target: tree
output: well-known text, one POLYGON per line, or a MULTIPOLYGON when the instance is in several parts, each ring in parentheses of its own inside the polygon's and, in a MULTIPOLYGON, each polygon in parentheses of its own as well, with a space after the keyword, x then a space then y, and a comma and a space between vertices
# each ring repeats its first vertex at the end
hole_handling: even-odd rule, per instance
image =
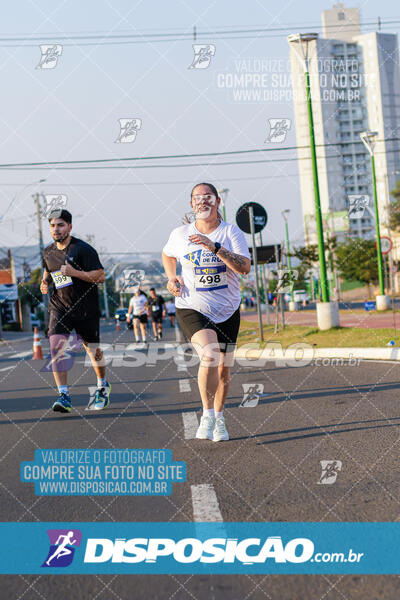
POLYGON ((304 289, 305 281, 308 277, 308 273, 313 266, 318 262, 318 254, 317 245, 311 245, 306 246, 302 247, 295 247, 290 254, 291 257, 295 257, 300 263, 293 268, 298 272, 298 277, 294 281, 294 289, 304 289))
POLYGON ((376 249, 374 241, 359 238, 350 239, 343 243, 338 244, 335 252, 337 263, 337 267, 342 278, 351 281, 359 281, 369 285, 369 284, 378 280, 378 270, 376 249))
POLYGON ((389 224, 391 229, 398 232, 400 231, 400 180, 397 179, 396 186, 390 193, 393 198, 395 198, 395 201, 390 203, 389 208, 389 214, 390 212, 389 220, 389 224))
POLYGON ((41 267, 33 270, 30 278, 28 282, 22 283, 18 286, 18 293, 19 297, 23 304, 28 303, 32 310, 39 304, 44 300, 40 291, 40 283, 42 278, 41 267))

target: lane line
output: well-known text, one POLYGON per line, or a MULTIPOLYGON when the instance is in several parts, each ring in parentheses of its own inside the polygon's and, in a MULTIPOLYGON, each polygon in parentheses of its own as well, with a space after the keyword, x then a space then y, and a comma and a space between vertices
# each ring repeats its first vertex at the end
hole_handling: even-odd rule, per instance
POLYGON ((7 366, 9 367, 2 368, 1 367, 0 372, 5 371, 10 369, 14 369, 16 367, 14 366, 7 366))
POLYGON ((24 358, 28 356, 32 356, 33 353, 32 350, 28 350, 30 351, 26 351, 15 354, 9 354, 8 357, 9 360, 21 358, 24 358))
POLYGON ((222 514, 221 514, 216 493, 212 484, 200 484, 198 485, 191 485, 191 489, 193 510, 193 518, 195 522, 223 522, 222 514))
POLYGON ((199 425, 197 416, 197 412, 187 412, 182 414, 183 423, 184 429, 184 439, 188 440, 196 438, 196 433, 199 425))
POLYGON ((179 382, 179 390, 181 393, 190 392, 191 392, 191 388, 190 381, 189 379, 180 379, 179 382))
POLYGON ((186 367, 186 362, 183 358, 182 360, 177 358, 175 360, 177 367, 177 371, 180 372, 188 372, 187 365, 186 367))

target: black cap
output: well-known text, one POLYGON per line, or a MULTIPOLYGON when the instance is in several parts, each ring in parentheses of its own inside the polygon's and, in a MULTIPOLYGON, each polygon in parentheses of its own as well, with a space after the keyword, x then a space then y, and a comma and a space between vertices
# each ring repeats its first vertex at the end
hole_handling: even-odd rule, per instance
POLYGON ((52 210, 48 217, 49 222, 54 218, 58 218, 64 220, 67 224, 72 224, 72 216, 70 212, 68 210, 64 209, 55 209, 53 210, 52 210))

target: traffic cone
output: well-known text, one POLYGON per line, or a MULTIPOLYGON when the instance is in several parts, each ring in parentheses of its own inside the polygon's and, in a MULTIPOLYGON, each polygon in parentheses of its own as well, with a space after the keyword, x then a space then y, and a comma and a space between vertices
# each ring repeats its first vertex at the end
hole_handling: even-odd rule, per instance
POLYGON ((39 334, 37 325, 34 327, 33 346, 33 355, 32 359, 35 360, 43 360, 43 353, 39 334))
POLYGON ((121 331, 120 321, 118 320, 116 320, 116 331, 121 331))

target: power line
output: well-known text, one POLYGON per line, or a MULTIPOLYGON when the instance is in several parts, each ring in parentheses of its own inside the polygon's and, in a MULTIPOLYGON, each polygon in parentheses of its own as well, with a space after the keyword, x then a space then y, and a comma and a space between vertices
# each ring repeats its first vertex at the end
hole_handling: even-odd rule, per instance
MULTIPOLYGON (((62 42, 66 46, 77 46, 145 43, 187 41, 192 41, 194 36, 192 27, 181 32, 168 30, 160 31, 152 33, 143 31, 109 33, 91 32, 85 34, 77 32, 67 34, 60 32, 53 34, 44 33, 40 36, 35 36, 24 35, 0 38, 0 45, 4 47, 35 46, 50 40, 54 43, 62 42), (12 44, 8 42, 24 42, 20 44, 12 44), (36 44, 26 42, 37 42, 36 44)), ((239 29, 228 29, 221 27, 214 30, 196 30, 196 41, 203 38, 210 39, 247 39, 256 36, 260 38, 271 37, 282 37, 283 32, 293 31, 294 29, 321 30, 338 29, 337 25, 323 25, 319 23, 313 25, 303 24, 289 24, 283 27, 255 26, 251 28, 239 29)), ((359 23, 361 29, 378 28, 387 27, 400 24, 400 20, 389 18, 391 20, 372 20, 359 23)), ((341 30, 354 29, 359 25, 355 23, 344 23, 340 25, 341 30)))
MULTIPOLYGON (((63 161, 32 162, 18 163, 6 163, 0 164, 0 169, 25 169, 25 167, 49 167, 56 166, 61 168, 65 168, 73 166, 86 167, 102 164, 110 164, 132 162, 181 158, 185 159, 189 158, 210 157, 231 156, 241 154, 248 154, 274 152, 293 150, 309 149, 308 145, 303 146, 295 146, 272 148, 264 148, 243 150, 214 152, 183 154, 161 155, 138 157, 127 157, 103 159, 94 159, 63 161)), ((345 146, 357 144, 362 145, 362 142, 358 140, 352 141, 345 141, 333 143, 315 144, 317 148, 324 147, 324 148, 331 147, 345 146)), ((382 142, 387 142, 400 141, 400 137, 395 137, 382 140, 377 140, 377 143, 382 142)), ((199 166, 191 163, 188 165, 166 165, 167 167, 184 166, 199 166)), ((142 168, 151 168, 165 165, 146 165, 142 168)), ((239 162, 234 163, 213 163, 216 164, 243 164, 239 162)), ((243 160, 244 165, 249 163, 243 160)), ((266 162, 264 161, 254 161, 257 162, 266 162)), ((297 160, 301 160, 300 156, 297 160)))
MULTIPOLYGON (((52 167, 53 170, 75 171, 80 170, 98 170, 121 169, 129 169, 134 170, 139 169, 197 167, 213 167, 239 165, 258 164, 263 164, 282 163, 295 161, 310 160, 308 155, 303 157, 298 157, 275 159, 256 160, 234 161, 212 162, 181 164, 182 163, 154 165, 107 165, 103 166, 89 165, 81 166, 77 165, 73 166, 63 166, 62 164, 52 167)), ((0 164, 0 170, 8 170, 21 172, 28 171, 42 171, 44 167, 7 167, 3 168, 0 164)), ((400 153, 400 148, 398 149, 390 149, 383 151, 374 151, 375 155, 381 154, 400 153)), ((318 160, 324 159, 341 158, 340 154, 335 155, 321 156, 317 157, 318 160)))

